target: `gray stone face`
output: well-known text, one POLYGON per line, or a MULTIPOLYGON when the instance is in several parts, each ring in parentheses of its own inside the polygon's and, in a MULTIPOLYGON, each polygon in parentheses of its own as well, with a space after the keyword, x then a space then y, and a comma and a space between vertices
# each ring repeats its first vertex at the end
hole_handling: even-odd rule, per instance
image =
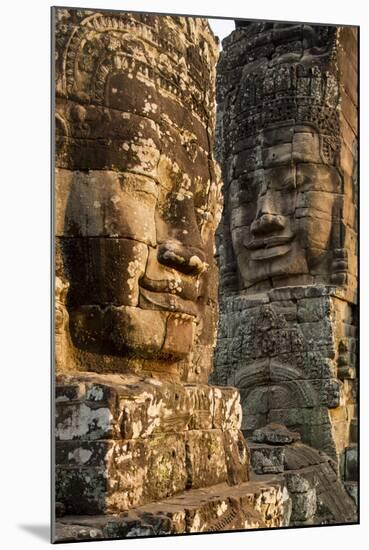
POLYGON ((354 65, 356 61, 352 30, 333 27, 304 25, 251 23, 237 29, 225 39, 217 70, 218 141, 217 154, 221 164, 224 183, 224 208, 222 224, 219 230, 221 246, 219 251, 223 290, 242 290, 249 294, 275 287, 321 283, 345 285, 350 295, 355 296, 356 258, 356 198, 352 192, 355 182, 355 153, 356 133, 347 122, 356 105, 341 105, 347 90, 348 69, 343 52, 351 43, 354 65), (295 40, 296 31, 301 40, 295 40), (352 181, 350 187, 344 179, 352 181), (352 164, 347 163, 346 153, 352 164))

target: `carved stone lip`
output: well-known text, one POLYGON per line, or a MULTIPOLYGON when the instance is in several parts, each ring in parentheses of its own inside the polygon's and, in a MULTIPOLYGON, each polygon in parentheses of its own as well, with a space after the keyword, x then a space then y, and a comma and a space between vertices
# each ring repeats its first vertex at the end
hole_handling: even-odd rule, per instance
POLYGON ((167 292, 150 291, 141 287, 140 288, 140 293, 139 306, 145 309, 155 309, 167 311, 175 313, 181 313, 196 318, 198 315, 198 311, 196 306, 192 301, 186 300, 177 295, 167 292))
POLYGON ((141 288, 145 289, 152 292, 180 296, 183 300, 195 302, 198 297, 198 285, 195 285, 194 282, 190 282, 184 277, 168 279, 151 279, 145 276, 139 282, 141 288))
POLYGON ((254 239, 245 244, 246 249, 255 250, 267 249, 290 243, 293 239, 295 235, 288 235, 280 236, 276 235, 278 236, 273 236, 256 239, 254 239))
POLYGON ((250 259, 256 261, 267 260, 275 257, 282 256, 286 254, 291 250, 291 244, 285 244, 287 245, 282 245, 265 248, 258 249, 252 250, 250 255, 250 259))

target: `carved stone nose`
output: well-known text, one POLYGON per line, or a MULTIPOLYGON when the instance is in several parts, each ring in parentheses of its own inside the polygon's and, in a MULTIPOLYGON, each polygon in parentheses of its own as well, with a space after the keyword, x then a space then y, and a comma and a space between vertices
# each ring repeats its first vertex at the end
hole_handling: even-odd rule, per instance
POLYGON ((268 214, 264 214, 252 222, 251 227, 251 233, 255 235, 263 235, 275 232, 282 231, 285 227, 285 221, 284 217, 280 215, 268 214))
POLYGON ((173 268, 186 274, 196 275, 206 270, 208 265, 205 261, 204 254, 202 250, 198 248, 186 246, 178 241, 167 241, 158 247, 158 261, 164 265, 173 268))

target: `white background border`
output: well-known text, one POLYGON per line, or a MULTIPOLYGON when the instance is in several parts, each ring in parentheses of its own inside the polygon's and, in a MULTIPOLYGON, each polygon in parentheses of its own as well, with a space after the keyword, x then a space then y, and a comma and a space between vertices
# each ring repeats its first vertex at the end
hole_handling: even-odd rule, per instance
MULTIPOLYGON (((1 172, 2 205, 0 218, 1 252, 1 296, 6 308, 1 308, 1 337, 0 374, 1 434, 1 516, 0 542, 4 548, 32 549, 46 546, 49 518, 49 454, 50 284, 50 136, 49 125, 50 103, 50 1, 31 0, 2 5, 1 46, 1 128, 2 148, 1 172)), ((369 151, 368 136, 368 118, 369 20, 365 0, 308 0, 304 2, 292 0, 245 2, 230 0, 215 5, 214 0, 174 0, 82 1, 69 2, 81 7, 168 12, 216 16, 355 24, 361 25, 361 301, 361 402, 361 496, 361 526, 351 526, 240 533, 113 542, 87 543, 86 550, 121 547, 126 549, 201 548, 208 545, 218 549, 227 544, 235 548, 259 548, 268 545, 282 545, 286 549, 325 548, 344 549, 362 548, 369 537, 368 520, 368 409, 366 403, 368 396, 368 289, 368 223, 369 189, 368 166, 369 151)))

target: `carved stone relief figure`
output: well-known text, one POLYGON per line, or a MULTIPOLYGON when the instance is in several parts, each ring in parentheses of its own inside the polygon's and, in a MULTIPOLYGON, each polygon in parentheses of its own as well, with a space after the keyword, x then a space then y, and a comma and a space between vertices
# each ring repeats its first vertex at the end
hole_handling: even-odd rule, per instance
POLYGON ((270 283, 274 286, 298 283, 311 283, 315 280, 329 280, 334 245, 338 246, 339 220, 342 201, 340 195, 342 187, 340 175, 334 166, 324 163, 319 134, 313 126, 275 125, 259 132, 255 139, 255 162, 254 167, 242 165, 243 157, 237 159, 240 166, 239 177, 230 183, 230 223, 232 244, 236 258, 242 286, 247 289, 260 282, 270 283))
POLYGON ((57 251, 61 254, 65 277, 70 285, 67 301, 76 368, 105 371, 149 370, 160 376, 207 379, 210 368, 216 316, 216 280, 213 256, 215 228, 219 220, 221 210, 219 172, 212 155, 213 130, 210 121, 213 114, 215 42, 202 20, 190 25, 188 19, 121 15, 115 18, 95 14, 85 18, 81 24, 72 20, 75 13, 58 26, 60 45, 71 34, 57 62, 57 113, 57 251))
POLYGON ((223 293, 244 290, 249 294, 275 287, 303 284, 332 284, 346 287, 351 300, 355 301, 357 268, 355 243, 357 227, 356 212, 356 105, 355 72, 348 69, 355 58, 355 38, 352 30, 320 26, 253 23, 239 22, 236 30, 225 40, 217 71, 217 104, 218 108, 217 153, 222 166, 225 202, 218 247, 223 293))

